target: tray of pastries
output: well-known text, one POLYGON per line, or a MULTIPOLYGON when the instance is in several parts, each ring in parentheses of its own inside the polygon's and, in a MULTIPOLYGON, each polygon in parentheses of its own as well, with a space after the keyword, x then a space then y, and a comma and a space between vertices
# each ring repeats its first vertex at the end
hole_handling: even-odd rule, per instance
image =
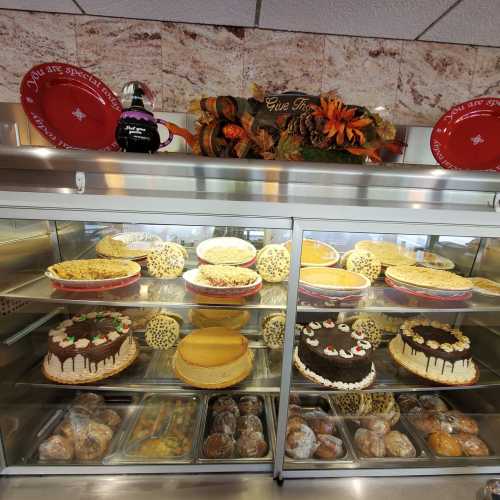
POLYGON ((499 416, 495 414, 471 414, 460 411, 451 400, 440 394, 423 394, 419 395, 402 393, 399 397, 398 401, 404 414, 404 418, 420 437, 424 440, 431 455, 436 460, 451 459, 458 461, 466 461, 472 459, 499 459, 500 445, 497 431, 500 420, 499 416))
POLYGON ((380 393, 366 393, 360 394, 360 400, 357 405, 352 402, 352 394, 340 394, 331 397, 333 401, 343 415, 348 434, 353 446, 354 454, 358 460, 372 463, 394 461, 400 462, 404 461, 427 460, 429 455, 420 441, 401 418, 399 407, 393 394, 388 392, 380 393))
POLYGON ((43 424, 36 434, 36 439, 26 457, 27 464, 48 464, 63 465, 84 463, 85 464, 100 464, 105 461, 105 457, 112 453, 121 434, 134 408, 134 399, 129 395, 111 396, 88 392, 83 392, 68 404, 60 405, 43 424))
POLYGON ((198 450, 198 462, 207 463, 271 462, 273 455, 272 447, 274 440, 273 434, 274 426, 270 404, 268 397, 248 394, 231 393, 229 394, 213 394, 207 398, 204 416, 204 427, 198 450))
MULTIPOLYGON (((353 452, 348 438, 346 429, 340 417, 338 417, 328 397, 320 394, 291 394, 289 402, 285 446, 286 462, 291 463, 303 464, 307 463, 316 465, 333 461, 337 464, 353 464, 353 452)), ((279 397, 274 397, 274 411, 278 413, 279 397)))
POLYGON ((200 398, 193 394, 172 395, 154 394, 146 394, 139 405, 120 441, 114 454, 107 458, 106 463, 191 463, 194 458, 195 433, 199 426, 202 406, 200 398))

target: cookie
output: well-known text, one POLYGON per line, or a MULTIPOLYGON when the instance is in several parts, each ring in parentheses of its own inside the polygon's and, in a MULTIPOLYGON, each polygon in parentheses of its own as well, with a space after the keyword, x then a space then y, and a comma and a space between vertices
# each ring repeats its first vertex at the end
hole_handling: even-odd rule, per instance
POLYGON ((283 346, 285 330, 286 316, 282 313, 273 313, 266 316, 262 321, 262 333, 264 342, 270 349, 277 349, 283 346))
POLYGON ((369 394, 367 393, 353 391, 333 395, 332 398, 335 405, 341 414, 345 415, 356 416, 368 415, 371 410, 371 399, 369 394))
POLYGON ((349 253, 345 259, 345 267, 348 271, 360 273, 372 282, 377 279, 381 272, 382 267, 381 263, 372 252, 365 250, 356 250, 349 253))
POLYGON ((152 318, 148 323, 145 332, 145 340, 148 345, 156 349, 164 350, 174 346, 179 337, 180 331, 180 320, 164 313, 160 313, 152 318))
POLYGON ((371 414, 376 415, 384 416, 392 413, 396 403, 395 399, 393 394, 389 392, 383 392, 379 393, 371 393, 371 414))
POLYGON ((264 281, 277 283, 287 279, 290 271, 290 256, 289 252, 285 246, 277 244, 269 244, 262 248, 257 255, 256 264, 256 269, 264 281))
POLYGON ((381 342, 382 338, 382 333, 379 327, 376 322, 370 318, 359 318, 353 323, 352 327, 356 332, 364 335, 365 337, 371 344, 374 349, 378 348, 381 342))
POLYGON ((181 246, 175 243, 167 242, 161 249, 150 251, 147 257, 147 268, 151 276, 158 278, 174 278, 181 275, 185 265, 186 258, 181 246))

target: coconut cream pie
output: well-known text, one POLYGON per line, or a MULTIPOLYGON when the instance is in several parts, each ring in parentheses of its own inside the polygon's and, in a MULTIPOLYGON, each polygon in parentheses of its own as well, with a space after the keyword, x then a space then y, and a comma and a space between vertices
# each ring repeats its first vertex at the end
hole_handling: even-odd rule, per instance
POLYGON ((43 372, 46 377, 59 383, 74 384, 81 384, 100 380, 115 374, 127 368, 136 358, 138 354, 138 349, 131 333, 131 320, 118 312, 102 311, 78 315, 59 324, 56 328, 49 331, 48 351, 43 363, 43 372))
POLYGON ((471 356, 470 341, 458 328, 453 328, 449 325, 428 319, 416 319, 407 321, 401 326, 400 333, 389 343, 389 351, 394 360, 403 367, 415 374, 432 381, 449 385, 462 385, 473 384, 478 380, 479 372, 471 356))
POLYGON ((345 390, 362 389, 370 386, 375 381, 375 367, 372 361, 372 355, 373 349, 371 343, 367 341, 364 334, 345 323, 337 323, 330 319, 319 322, 311 322, 303 328, 300 337, 299 343, 294 352, 294 362, 296 367, 305 377, 314 382, 331 388, 345 390))

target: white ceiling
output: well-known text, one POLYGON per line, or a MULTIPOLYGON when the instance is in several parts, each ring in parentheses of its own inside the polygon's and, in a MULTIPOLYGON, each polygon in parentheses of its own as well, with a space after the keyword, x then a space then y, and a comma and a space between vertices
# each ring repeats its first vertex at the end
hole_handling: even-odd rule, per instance
POLYGON ((142 19, 165 20, 179 22, 251 27, 256 26, 269 29, 390 38, 495 46, 500 47, 500 0, 0 0, 0 8, 108 16, 142 19))

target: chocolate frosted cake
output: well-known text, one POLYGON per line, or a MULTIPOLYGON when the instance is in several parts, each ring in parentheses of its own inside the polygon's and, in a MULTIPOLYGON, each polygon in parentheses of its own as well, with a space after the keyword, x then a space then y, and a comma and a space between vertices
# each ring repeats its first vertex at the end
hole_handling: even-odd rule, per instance
POLYGON ((79 315, 60 323, 56 329, 50 330, 49 335, 48 352, 44 359, 43 370, 46 377, 60 383, 77 384, 90 382, 103 379, 121 371, 130 365, 138 355, 138 349, 130 330, 131 319, 116 312, 103 311, 79 315))
POLYGON ((299 345, 295 348, 294 357, 295 366, 305 377, 314 382, 332 388, 346 390, 361 389, 370 386, 375 378, 375 368, 372 362, 372 346, 363 333, 344 323, 336 324, 331 318, 320 322, 311 322, 303 328, 300 336, 299 345))
POLYGON ((389 344, 389 351, 394 360, 408 370, 415 374, 432 381, 449 385, 463 385, 475 383, 479 376, 479 372, 471 357, 470 340, 460 330, 449 325, 427 319, 415 319, 404 322, 401 327, 400 332, 389 344))

